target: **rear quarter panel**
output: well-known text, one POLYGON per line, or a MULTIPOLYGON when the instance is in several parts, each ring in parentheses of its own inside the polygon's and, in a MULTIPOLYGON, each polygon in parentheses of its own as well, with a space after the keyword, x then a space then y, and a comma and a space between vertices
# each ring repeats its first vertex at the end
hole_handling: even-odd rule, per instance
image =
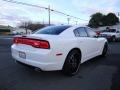
POLYGON ((68 54, 73 48, 77 48, 77 39, 73 38, 68 38, 70 39, 66 38, 58 38, 56 39, 49 40, 50 44, 50 48, 53 53, 53 57, 54 56, 58 58, 62 58, 60 59, 61 61, 63 65, 68 54), (55 55, 58 54, 59 54, 62 53, 62 55, 58 56, 55 55))

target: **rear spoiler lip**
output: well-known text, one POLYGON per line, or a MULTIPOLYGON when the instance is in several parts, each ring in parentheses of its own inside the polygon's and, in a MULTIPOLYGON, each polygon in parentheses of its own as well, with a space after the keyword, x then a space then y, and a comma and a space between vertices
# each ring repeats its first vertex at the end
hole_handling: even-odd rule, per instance
POLYGON ((47 41, 47 40, 42 38, 33 36, 21 35, 17 35, 15 36, 14 37, 14 38, 18 37, 23 38, 34 39, 39 40, 43 40, 47 41))

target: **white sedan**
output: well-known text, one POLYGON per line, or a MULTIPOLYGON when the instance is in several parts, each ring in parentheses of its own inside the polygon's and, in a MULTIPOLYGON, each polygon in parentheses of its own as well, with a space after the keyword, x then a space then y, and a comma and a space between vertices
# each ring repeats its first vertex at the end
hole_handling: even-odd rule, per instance
POLYGON ((97 37, 95 32, 90 28, 86 26, 72 26, 64 25, 62 26, 49 26, 44 28, 37 31, 33 34, 24 36, 18 36, 14 38, 14 43, 11 47, 12 55, 15 60, 24 64, 29 65, 34 67, 39 68, 44 71, 61 70, 66 74, 69 75, 75 75, 78 71, 80 64, 88 60, 97 56, 106 56, 108 48, 107 40, 105 38, 101 38, 97 37))

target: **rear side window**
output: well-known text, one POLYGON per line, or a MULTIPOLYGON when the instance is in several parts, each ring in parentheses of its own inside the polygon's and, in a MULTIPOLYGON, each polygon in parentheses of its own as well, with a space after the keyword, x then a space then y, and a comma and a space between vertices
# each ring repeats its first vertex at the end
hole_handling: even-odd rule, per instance
POLYGON ((89 28, 87 28, 87 31, 90 37, 92 37, 96 36, 96 34, 93 29, 89 28))
POLYGON ((71 26, 50 26, 43 28, 38 30, 38 31, 35 32, 35 34, 47 34, 54 35, 58 35, 64 31, 65 30, 69 28, 71 26))
POLYGON ((88 35, 84 27, 81 27, 74 30, 74 32, 75 36, 78 37, 87 37, 88 35))

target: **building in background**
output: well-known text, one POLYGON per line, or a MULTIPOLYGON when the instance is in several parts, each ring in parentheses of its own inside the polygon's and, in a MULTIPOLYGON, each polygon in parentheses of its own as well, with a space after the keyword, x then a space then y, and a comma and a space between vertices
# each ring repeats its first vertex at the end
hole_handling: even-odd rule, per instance
POLYGON ((14 27, 8 26, 6 26, 0 25, 0 35, 6 35, 11 34, 11 32, 13 28, 14 27))
POLYGON ((32 32, 32 30, 28 29, 27 30, 24 28, 19 28, 15 27, 7 26, 0 25, 0 35, 18 35, 16 34, 20 35, 24 34, 28 33, 26 34, 31 34, 32 32))

